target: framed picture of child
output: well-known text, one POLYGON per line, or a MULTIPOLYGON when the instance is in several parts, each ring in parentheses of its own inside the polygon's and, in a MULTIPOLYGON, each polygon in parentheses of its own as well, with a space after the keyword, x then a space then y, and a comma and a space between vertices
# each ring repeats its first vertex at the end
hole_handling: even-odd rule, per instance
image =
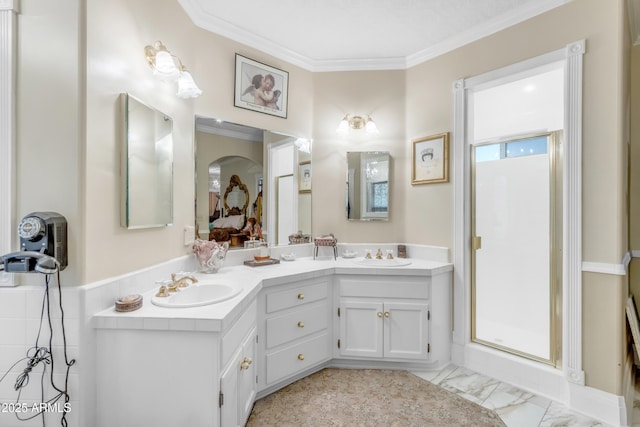
POLYGON ((288 72, 270 66, 236 54, 235 75, 235 87, 234 106, 276 116, 287 119, 288 79, 288 72))

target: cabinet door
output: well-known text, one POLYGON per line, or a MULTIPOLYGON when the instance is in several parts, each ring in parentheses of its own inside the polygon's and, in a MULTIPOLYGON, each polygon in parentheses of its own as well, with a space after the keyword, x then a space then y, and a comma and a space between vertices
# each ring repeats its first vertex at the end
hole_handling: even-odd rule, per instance
POLYGON ((239 366, 242 360, 243 354, 242 349, 239 349, 232 358, 227 368, 221 376, 220 381, 220 425, 223 427, 235 427, 240 425, 238 417, 239 412, 238 407, 238 388, 239 366))
POLYGON ((417 359, 426 360, 428 356, 428 326, 429 304, 396 303, 384 302, 384 356, 389 358, 406 359, 417 359))
POLYGON ((255 340, 256 334, 256 329, 254 328, 244 341, 242 347, 242 359, 239 364, 238 385, 237 403, 238 413, 238 418, 241 426, 245 425, 255 400, 257 386, 256 381, 256 344, 255 340))
POLYGON ((340 354, 343 356, 374 357, 379 358, 383 356, 383 324, 382 320, 383 310, 383 304, 380 302, 372 302, 354 301, 342 298, 340 306, 341 310, 340 319, 340 354))
POLYGON ((255 342, 256 330, 254 327, 243 341, 241 346, 233 356, 226 369, 220 377, 220 389, 221 393, 220 410, 220 425, 223 427, 231 427, 244 426, 247 420, 254 403, 256 394, 256 385, 255 342))

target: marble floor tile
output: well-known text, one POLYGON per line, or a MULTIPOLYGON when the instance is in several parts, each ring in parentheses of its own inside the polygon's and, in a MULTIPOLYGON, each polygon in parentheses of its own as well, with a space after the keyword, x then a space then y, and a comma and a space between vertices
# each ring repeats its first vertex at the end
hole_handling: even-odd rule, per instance
MULTIPOLYGON (((546 398, 538 396, 464 368, 450 365, 441 370, 432 372, 412 372, 417 376, 438 385, 462 397, 496 411, 501 418, 508 427, 607 427, 601 422, 571 411, 563 405, 546 398)), ((640 390, 637 395, 638 408, 634 408, 633 427, 640 427, 640 390)))
POLYGON ((606 427, 606 425, 598 421, 573 412, 569 410, 563 405, 556 402, 552 402, 549 407, 546 414, 539 425, 539 427, 560 427, 558 426, 567 427, 606 427))
POLYGON ((478 404, 482 404, 493 391, 495 390, 499 383, 497 380, 484 376, 462 367, 459 367, 445 378, 440 381, 439 385, 444 388, 478 404))
POLYGON ((493 410, 498 414, 508 427, 538 427, 546 412, 551 402, 550 400, 519 389, 508 384, 500 383, 496 388, 482 404, 483 406, 493 410))

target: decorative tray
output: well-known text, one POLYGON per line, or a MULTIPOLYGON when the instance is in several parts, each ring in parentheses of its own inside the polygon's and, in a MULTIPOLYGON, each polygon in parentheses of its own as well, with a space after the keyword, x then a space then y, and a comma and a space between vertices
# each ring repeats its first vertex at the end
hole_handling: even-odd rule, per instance
POLYGON ((244 265, 255 267, 267 265, 279 264, 280 260, 272 258, 262 261, 250 260, 246 260, 244 261, 244 265))

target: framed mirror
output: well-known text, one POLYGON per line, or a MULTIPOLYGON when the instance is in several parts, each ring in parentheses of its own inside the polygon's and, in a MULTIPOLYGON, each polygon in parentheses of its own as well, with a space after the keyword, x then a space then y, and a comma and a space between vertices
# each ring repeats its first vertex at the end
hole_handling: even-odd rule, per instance
POLYGON ((379 151, 372 152, 347 152, 346 194, 346 214, 348 220, 383 221, 389 220, 389 177, 390 157, 389 152, 379 151))
POLYGON ((121 167, 121 226, 129 229, 159 227, 173 225, 173 120, 167 115, 146 105, 142 102, 129 94, 123 92, 120 96, 122 122, 121 167))
POLYGON ((195 153, 196 185, 196 225, 199 238, 220 241, 230 240, 230 248, 243 248, 249 234, 247 224, 257 223, 266 241, 271 245, 289 245, 289 236, 302 230, 303 234, 311 234, 311 192, 299 192, 297 176, 300 162, 311 162, 311 154, 300 150, 297 144, 298 138, 275 132, 204 117, 196 117, 195 153), (239 226, 228 218, 234 203, 241 212, 243 200, 246 205, 245 222, 243 228, 235 230, 228 229, 229 237, 224 235, 224 229, 239 226), (278 189, 279 177, 295 175, 295 182, 286 194, 278 189), (232 190, 226 193, 234 174, 246 188, 246 192, 232 190), (280 207, 284 199, 288 200, 286 213, 280 207))

